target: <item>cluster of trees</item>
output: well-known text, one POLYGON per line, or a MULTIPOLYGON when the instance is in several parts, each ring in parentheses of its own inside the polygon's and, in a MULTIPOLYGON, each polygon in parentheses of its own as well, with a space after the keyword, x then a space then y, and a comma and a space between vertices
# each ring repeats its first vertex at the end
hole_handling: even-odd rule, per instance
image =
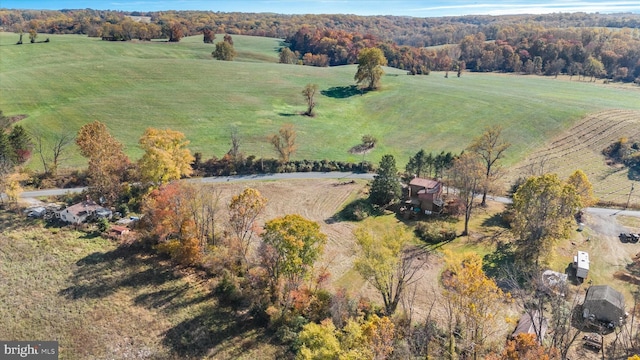
POLYGON ((477 71, 490 71, 519 72, 529 74, 557 75, 561 73, 594 78, 605 77, 611 79, 625 81, 633 81, 640 76, 640 38, 637 33, 629 29, 619 29, 615 30, 586 28, 570 29, 556 29, 511 27, 503 29, 493 41, 489 41, 484 33, 466 36, 459 44, 459 60, 464 61, 469 69, 477 71))
POLYGON ((631 141, 626 137, 620 139, 607 147, 601 152, 610 159, 617 163, 625 164, 636 173, 640 174, 640 143, 631 141))
POLYGON ((526 26, 505 26, 491 39, 483 32, 467 35, 456 44, 443 47, 438 50, 398 45, 389 41, 379 41, 372 37, 328 29, 315 29, 305 26, 288 38, 289 48, 281 62, 292 63, 291 57, 298 58, 304 53, 300 61, 305 65, 326 66, 352 64, 358 60, 358 53, 364 49, 375 47, 381 49, 389 66, 407 70, 413 74, 429 74, 430 70, 449 71, 460 71, 464 69, 475 71, 495 71, 556 76, 560 73, 594 78, 606 77, 610 79, 630 82, 640 77, 640 38, 637 33, 629 29, 614 30, 585 28, 561 29, 526 26))
MULTIPOLYGON (((475 16, 440 18, 417 18, 384 16, 364 17, 349 15, 295 15, 222 13, 185 11, 151 12, 145 14, 85 9, 87 10, 42 11, 0 10, 0 25, 18 32, 28 31, 33 38, 39 33, 79 33, 102 37, 107 40, 120 40, 164 38, 176 43, 184 36, 203 34, 205 43, 213 43, 214 33, 242 34, 285 38, 290 47, 281 53, 281 62, 321 66, 330 66, 356 63, 361 50, 374 47, 381 49, 389 66, 404 69, 413 74, 428 74, 431 70, 448 71, 494 71, 554 75, 562 73, 593 78, 605 77, 612 80, 631 81, 640 78, 640 37, 631 29, 640 27, 640 17, 630 14, 622 16, 595 14, 559 14, 532 16, 475 16), (449 45, 438 49, 429 49, 424 46, 449 45)), ((229 41, 216 44, 215 57, 228 60, 232 53, 229 41)))
POLYGON ((514 26, 543 26, 547 28, 569 28, 582 27, 605 28, 640 28, 640 16, 633 14, 608 14, 562 13, 542 15, 525 15, 487 16, 477 15, 453 17, 428 18, 388 16, 359 16, 346 14, 296 15, 285 15, 269 13, 229 13, 209 11, 124 12, 120 11, 84 9, 69 9, 57 11, 45 10, 24 10, 0 9, 0 26, 17 31, 33 21, 34 27, 39 33, 87 34, 91 36, 99 36, 104 23, 118 24, 129 16, 138 17, 146 17, 150 23, 157 24, 169 20, 176 20, 182 24, 185 35, 194 35, 209 27, 219 33, 251 35, 279 38, 286 38, 305 25, 316 24, 310 26, 354 33, 367 34, 383 41, 391 41, 399 45, 406 45, 419 48, 429 46, 459 43, 465 36, 483 32, 490 39, 497 39, 503 27, 514 26))
MULTIPOLYGON (((212 53, 212 55, 215 59, 220 60, 229 61, 233 60, 236 55, 236 52, 233 46, 233 40, 230 35, 226 34, 224 37, 223 41, 219 42, 215 44, 215 49, 212 53)), ((209 41, 213 42, 215 36, 207 38, 207 34, 205 32, 205 44, 209 41)))

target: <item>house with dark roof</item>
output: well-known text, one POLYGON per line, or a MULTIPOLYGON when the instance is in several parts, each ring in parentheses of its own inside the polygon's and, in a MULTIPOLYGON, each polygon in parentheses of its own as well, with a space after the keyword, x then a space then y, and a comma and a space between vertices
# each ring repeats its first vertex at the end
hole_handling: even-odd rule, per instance
POLYGON ((595 320, 605 322, 616 326, 621 324, 624 320, 626 316, 625 307, 625 300, 622 294, 608 285, 598 285, 589 287, 582 306, 584 318, 592 321, 595 320))
POLYGON ((86 200, 84 201, 70 206, 58 212, 57 215, 62 221, 73 224, 79 224, 83 223, 92 217, 101 218, 110 218, 112 214, 111 210, 103 207, 91 200, 86 200))
POLYGON ((412 208, 419 209, 421 213, 439 212, 443 209, 444 202, 442 198, 443 186, 441 182, 437 180, 415 177, 409 183, 407 191, 407 196, 404 203, 412 208))

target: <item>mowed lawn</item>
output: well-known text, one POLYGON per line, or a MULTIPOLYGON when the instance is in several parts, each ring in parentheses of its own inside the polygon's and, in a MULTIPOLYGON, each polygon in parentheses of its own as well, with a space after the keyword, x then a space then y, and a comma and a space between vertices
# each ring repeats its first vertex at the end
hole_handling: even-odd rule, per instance
MULTIPOLYGON (((403 71, 386 67, 381 90, 362 94, 352 89, 357 65, 324 68, 277 64, 280 39, 233 36, 238 58, 231 62, 213 60, 211 54, 215 46, 203 43, 201 36, 189 37, 176 44, 158 41, 148 42, 109 42, 77 35, 40 35, 38 39, 50 38, 50 43, 15 45, 18 34, 0 33, 0 108, 7 115, 28 114, 22 122, 28 129, 38 129, 51 137, 61 132, 74 133, 84 124, 96 120, 106 123, 114 136, 125 144, 126 151, 134 160, 142 154, 136 143, 146 127, 170 128, 184 132, 190 142, 191 151, 203 153, 205 158, 224 155, 230 147, 230 133, 235 127, 240 135, 242 152, 256 156, 276 157, 267 139, 285 123, 293 123, 298 133, 296 159, 326 159, 361 161, 363 157, 349 154, 348 149, 357 144, 365 133, 377 137, 380 145, 364 159, 377 162, 384 153, 396 155, 400 167, 421 148, 433 152, 448 151, 459 152, 488 125, 501 124, 505 129, 505 137, 513 144, 506 163, 513 164, 588 113, 609 109, 640 109, 640 90, 586 82, 561 80, 545 77, 472 73, 465 73, 459 78, 438 73, 427 76, 409 76, 403 71), (321 93, 316 96, 316 116, 311 118, 298 115, 306 109, 301 91, 308 82, 318 84, 321 93)), ((70 156, 63 166, 79 166, 85 163, 72 146, 70 156)), ((30 166, 38 169, 35 159, 30 166)))

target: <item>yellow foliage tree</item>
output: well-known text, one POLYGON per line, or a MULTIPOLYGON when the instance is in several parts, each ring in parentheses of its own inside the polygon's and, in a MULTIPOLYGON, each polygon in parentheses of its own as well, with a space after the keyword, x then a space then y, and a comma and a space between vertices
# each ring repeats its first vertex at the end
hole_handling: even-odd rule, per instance
POLYGON ((355 261, 355 270, 379 292, 383 300, 386 314, 390 315, 394 313, 406 288, 411 285, 419 268, 413 263, 418 257, 406 251, 411 239, 411 235, 399 225, 382 230, 362 227, 356 229, 355 234, 357 243, 361 251, 355 261))
POLYGON ((580 197, 580 202, 582 207, 588 207, 593 205, 597 202, 597 198, 595 198, 593 191, 593 187, 584 171, 580 170, 576 170, 573 174, 571 174, 567 181, 568 184, 574 186, 577 192, 580 197))
POLYGON ((140 146, 145 152, 139 162, 141 177, 144 181, 150 182, 156 184, 163 184, 173 180, 179 179, 183 176, 189 176, 192 172, 191 163, 195 160, 191 153, 186 147, 190 143, 185 138, 184 134, 180 132, 168 129, 164 130, 152 128, 148 128, 142 136, 139 141, 140 146))
POLYGON ((242 259, 245 263, 248 261, 247 256, 254 237, 253 237, 257 226, 256 221, 259 215, 262 214, 267 202, 266 198, 262 196, 258 190, 251 188, 247 188, 237 195, 233 196, 228 206, 229 214, 229 224, 233 233, 238 243, 242 259))
POLYGON ((5 178, 0 180, 0 190, 3 188, 9 202, 16 204, 21 194, 24 191, 20 183, 21 181, 26 180, 26 175, 18 172, 9 175, 5 178))
MULTIPOLYGON (((460 317, 464 324, 463 337, 467 344, 473 344, 472 349, 474 354, 481 353, 486 339, 494 330, 498 319, 497 314, 500 302, 510 301, 510 295, 503 292, 492 279, 486 276, 482 269, 482 259, 474 253, 457 256, 448 251, 445 255, 445 266, 442 277, 442 283, 444 288, 443 295, 445 300, 460 317)), ((448 335, 453 336, 453 332, 448 335)))

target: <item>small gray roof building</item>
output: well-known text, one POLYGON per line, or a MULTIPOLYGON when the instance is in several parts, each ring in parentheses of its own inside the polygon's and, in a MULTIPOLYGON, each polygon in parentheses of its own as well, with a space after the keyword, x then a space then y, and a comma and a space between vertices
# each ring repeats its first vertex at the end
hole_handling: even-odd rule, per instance
POLYGON ((534 311, 527 312, 521 316, 515 329, 511 335, 512 340, 518 335, 523 333, 526 334, 532 334, 536 336, 538 343, 542 343, 545 335, 548 328, 548 324, 547 319, 543 317, 539 311, 536 310, 534 311))
POLYGON ((583 305, 583 317, 608 322, 618 326, 622 322, 625 316, 625 300, 622 294, 608 285, 598 285, 589 287, 583 305))

